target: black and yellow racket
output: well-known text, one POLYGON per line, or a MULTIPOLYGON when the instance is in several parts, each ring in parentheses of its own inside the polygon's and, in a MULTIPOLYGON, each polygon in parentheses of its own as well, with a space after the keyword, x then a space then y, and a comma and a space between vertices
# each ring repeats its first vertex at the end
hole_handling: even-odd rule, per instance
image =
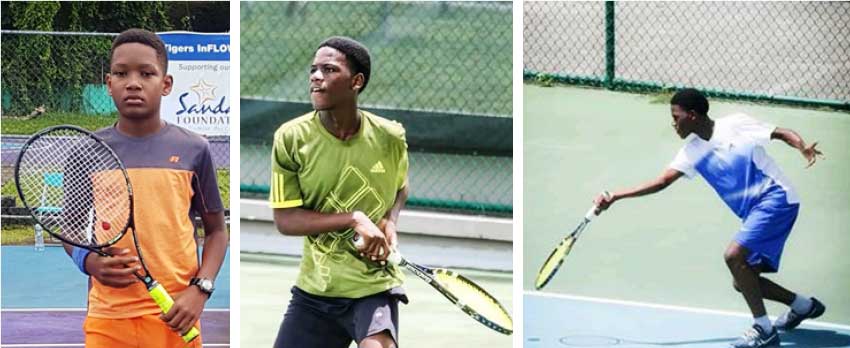
MULTIPOLYGON (((597 206, 595 205, 588 210, 580 223, 571 234, 567 235, 551 253, 539 271, 535 281, 535 288, 538 290, 542 289, 553 277, 560 267, 573 246, 582 232, 590 222, 596 215, 597 206)), ((612 195, 606 191, 602 194, 609 200, 612 195)))
MULTIPOLYGON (((503 334, 510 335, 512 331, 512 318, 505 308, 492 295, 469 279, 453 271, 443 268, 431 268, 416 264, 404 259, 398 251, 394 251, 386 258, 389 263, 404 267, 429 284, 469 316, 491 329, 503 334)), ((361 247, 364 241, 355 233, 354 243, 357 248, 361 247)))
MULTIPOLYGON (((145 284, 150 295, 165 314, 170 310, 174 302, 164 287, 153 279, 145 264, 135 231, 133 205, 133 191, 125 166, 110 147, 101 139, 87 130, 73 126, 63 125, 46 128, 34 135, 23 145, 16 162, 15 180, 19 196, 36 222, 46 231, 63 242, 98 253, 103 256, 110 256, 103 249, 117 243, 130 229, 144 275, 134 271, 135 276, 145 284)), ((186 343, 198 338, 199 330, 193 326, 182 338, 186 343)))

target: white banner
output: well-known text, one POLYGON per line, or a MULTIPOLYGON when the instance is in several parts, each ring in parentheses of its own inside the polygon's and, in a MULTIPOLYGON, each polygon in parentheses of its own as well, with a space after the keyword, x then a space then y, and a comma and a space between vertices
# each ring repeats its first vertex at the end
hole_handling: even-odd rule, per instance
POLYGON ((168 73, 173 76, 174 84, 171 94, 162 98, 161 118, 171 123, 198 133, 208 135, 229 135, 230 88, 229 34, 213 34, 186 32, 166 32, 158 34, 165 43, 169 58, 168 73))

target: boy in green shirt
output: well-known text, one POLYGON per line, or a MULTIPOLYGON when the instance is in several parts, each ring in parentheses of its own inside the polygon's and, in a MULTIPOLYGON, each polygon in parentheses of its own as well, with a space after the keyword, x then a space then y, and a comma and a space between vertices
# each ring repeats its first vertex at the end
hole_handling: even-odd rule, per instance
POLYGON ((353 339, 361 347, 396 347, 398 339, 398 301, 408 302, 402 289, 403 275, 395 265, 386 265, 386 257, 397 242, 396 221, 407 196, 407 180, 408 160, 404 129, 400 124, 357 109, 357 97, 368 84, 371 68, 369 52, 362 44, 349 38, 331 37, 319 44, 310 71, 310 93, 314 111, 285 123, 276 131, 273 145, 270 201, 277 229, 283 234, 305 236, 301 269, 275 343, 276 348, 286 347, 347 348, 353 339), (364 246, 359 251, 351 242, 355 233, 364 239, 364 246))

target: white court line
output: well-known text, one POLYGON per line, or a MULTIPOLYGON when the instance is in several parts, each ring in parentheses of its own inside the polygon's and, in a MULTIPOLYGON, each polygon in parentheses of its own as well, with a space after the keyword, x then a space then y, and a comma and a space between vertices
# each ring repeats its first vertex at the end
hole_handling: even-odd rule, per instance
MULTIPOLYGON (((88 310, 85 308, 4 308, 0 310, 0 311, 5 312, 60 312, 64 311, 73 312, 84 312, 88 310)), ((204 312, 228 312, 230 309, 222 308, 211 308, 207 309, 204 309, 204 312)))
MULTIPOLYGON (((34 347, 32 348, 41 347, 84 347, 84 344, 80 343, 62 344, 57 344, 0 344, 0 347, 11 348, 25 348, 34 347)), ((231 345, 228 343, 204 343, 202 347, 228 347, 231 345)))
MULTIPOLYGON (((565 299, 580 301, 622 305, 628 306, 660 309, 689 312, 695 313, 721 315, 748 318, 753 317, 749 313, 726 311, 701 308, 660 304, 644 302, 591 297, 574 295, 553 293, 537 291, 531 291, 525 290, 524 295, 541 297, 565 299)), ((833 323, 806 320, 803 325, 844 330, 850 331, 850 325, 846 325, 833 323)), ((773 315, 770 319, 776 319, 773 315)))

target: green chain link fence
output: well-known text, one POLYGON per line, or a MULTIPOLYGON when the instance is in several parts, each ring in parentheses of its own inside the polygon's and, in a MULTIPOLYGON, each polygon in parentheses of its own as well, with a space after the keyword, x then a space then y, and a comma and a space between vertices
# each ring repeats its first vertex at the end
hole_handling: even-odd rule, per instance
MULTIPOLYGON (((21 147, 28 137, 41 128, 59 123, 73 123, 85 128, 94 129, 109 125, 117 119, 117 110, 106 89, 105 77, 109 70, 109 51, 113 39, 118 33, 67 32, 50 32, 2 30, 2 104, 3 124, 2 151, 2 182, 5 195, 12 184, 13 165, 21 147)), ((219 171, 219 178, 229 178, 230 164, 230 136, 209 136, 209 140, 214 164, 219 171)), ((229 190, 229 181, 219 185, 222 190, 229 190)))
POLYGON ((639 92, 659 92, 684 87, 700 88, 708 96, 850 110, 850 2, 602 2, 524 2, 524 75, 527 80, 545 83, 557 82, 639 92))
POLYGON ((372 73, 368 88, 359 99, 360 106, 382 116, 399 121, 406 127, 410 156, 410 197, 406 205, 423 208, 493 214, 512 214, 512 4, 508 2, 363 2, 351 3, 329 2, 241 3, 241 175, 241 197, 266 198, 268 193, 271 143, 274 130, 282 123, 311 110, 308 89, 308 71, 317 45, 328 36, 345 35, 362 42, 369 48, 372 56, 372 73))
POLYGON ((112 40, 116 34, 20 31, 2 30, 2 109, 3 115, 28 116, 34 113, 54 112, 77 113, 94 116, 115 114, 116 109, 105 88, 105 77, 109 70, 108 54, 112 40))

